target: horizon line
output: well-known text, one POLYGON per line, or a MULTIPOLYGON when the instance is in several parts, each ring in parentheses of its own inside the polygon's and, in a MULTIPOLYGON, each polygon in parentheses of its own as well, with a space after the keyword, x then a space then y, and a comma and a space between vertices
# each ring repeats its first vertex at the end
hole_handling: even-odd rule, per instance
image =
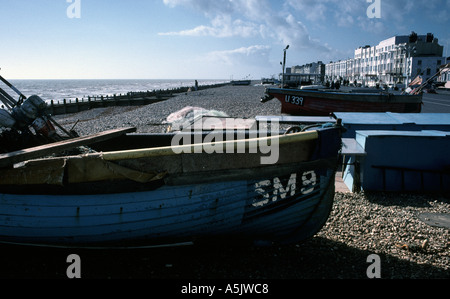
MULTIPOLYGON (((225 79, 221 78, 217 79, 211 78, 198 78, 200 79, 192 78, 8 78, 8 80, 68 80, 120 80, 217 80, 230 81, 230 79, 225 79)), ((253 80, 257 80, 259 79, 255 79, 253 80)))

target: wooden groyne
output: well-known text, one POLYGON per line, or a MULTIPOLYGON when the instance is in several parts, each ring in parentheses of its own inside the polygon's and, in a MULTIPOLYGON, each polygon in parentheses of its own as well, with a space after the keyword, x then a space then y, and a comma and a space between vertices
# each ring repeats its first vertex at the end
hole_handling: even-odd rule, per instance
MULTIPOLYGON (((194 89, 191 87, 178 87, 180 88, 137 92, 128 92, 127 94, 123 94, 108 96, 91 96, 67 100, 66 99, 56 102, 52 100, 48 106, 48 113, 52 115, 59 115, 63 114, 74 113, 97 108, 117 106, 136 106, 153 104, 154 103, 167 100, 179 94, 188 92, 194 89)), ((228 83, 222 83, 218 84, 198 86, 198 90, 221 87, 230 84, 228 83)))

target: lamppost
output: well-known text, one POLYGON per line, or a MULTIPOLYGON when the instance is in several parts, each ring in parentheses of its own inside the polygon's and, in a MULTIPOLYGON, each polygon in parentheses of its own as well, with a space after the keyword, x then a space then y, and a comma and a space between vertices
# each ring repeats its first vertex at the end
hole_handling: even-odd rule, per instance
POLYGON ((289 48, 289 46, 288 44, 284 50, 284 55, 282 67, 282 83, 281 88, 284 88, 284 84, 285 72, 286 56, 286 52, 289 48))
POLYGON ((416 51, 416 47, 414 46, 409 45, 407 46, 400 46, 401 49, 406 51, 405 56, 405 68, 406 76, 405 85, 405 89, 408 88, 409 82, 410 73, 412 72, 412 63, 411 65, 411 69, 409 66, 409 61, 411 56, 411 52, 415 53, 416 51))

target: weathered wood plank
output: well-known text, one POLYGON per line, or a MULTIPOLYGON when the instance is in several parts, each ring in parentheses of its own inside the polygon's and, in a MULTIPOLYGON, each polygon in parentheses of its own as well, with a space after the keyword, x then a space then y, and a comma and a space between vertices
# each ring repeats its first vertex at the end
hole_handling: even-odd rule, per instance
POLYGON ((44 145, 8 153, 0 155, 0 168, 10 167, 16 163, 49 155, 80 146, 86 146, 95 143, 118 137, 127 133, 135 132, 137 128, 131 127, 127 128, 123 128, 110 130, 87 136, 80 137, 44 145))

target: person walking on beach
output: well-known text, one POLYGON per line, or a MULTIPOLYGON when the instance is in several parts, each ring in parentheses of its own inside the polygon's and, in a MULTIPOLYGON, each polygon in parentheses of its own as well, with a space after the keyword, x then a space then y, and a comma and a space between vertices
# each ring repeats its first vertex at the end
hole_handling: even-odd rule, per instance
POLYGON ((199 81, 195 80, 195 89, 193 90, 197 91, 198 89, 198 82, 199 81))

